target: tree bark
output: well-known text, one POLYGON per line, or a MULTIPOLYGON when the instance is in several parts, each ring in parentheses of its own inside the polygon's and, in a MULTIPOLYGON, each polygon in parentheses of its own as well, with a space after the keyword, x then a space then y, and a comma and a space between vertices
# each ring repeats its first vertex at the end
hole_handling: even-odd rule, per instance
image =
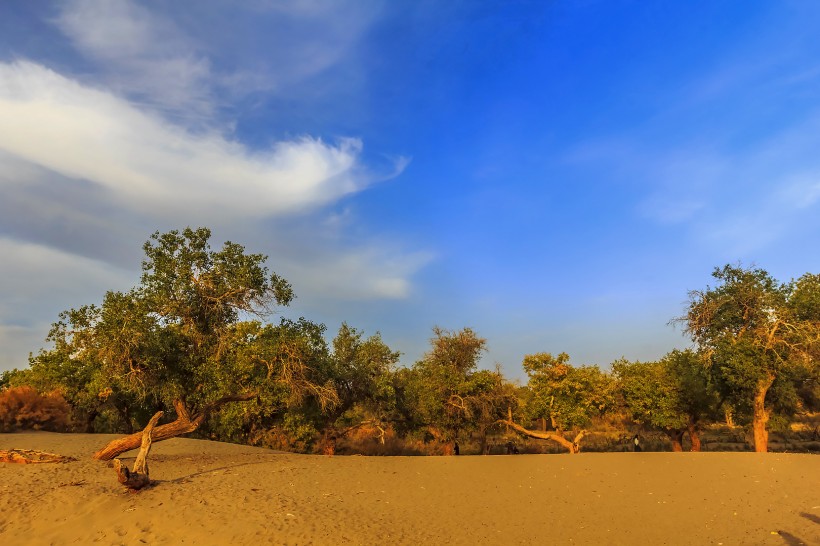
MULTIPOLYGON (((177 414, 177 420, 155 428, 153 432, 153 442, 161 441, 192 432, 198 429, 208 416, 225 404, 231 402, 252 400, 256 393, 246 393, 248 394, 227 396, 205 405, 199 412, 191 416, 182 400, 174 400, 173 404, 177 414)), ((138 448, 141 444, 142 438, 142 431, 113 441, 95 453, 92 458, 99 460, 110 460, 125 452, 138 448)))
POLYGON ((768 452, 768 434, 767 425, 770 417, 770 413, 765 406, 765 398, 769 388, 775 379, 772 375, 768 375, 766 378, 758 382, 754 395, 753 406, 753 435, 755 452, 768 452))
POLYGON ((132 422, 130 414, 127 406, 123 405, 116 405, 116 410, 123 424, 125 434, 134 434, 134 426, 132 422))
POLYGON ((701 442, 699 435, 699 430, 697 425, 694 421, 690 421, 688 425, 688 431, 691 443, 691 447, 690 451, 695 452, 700 452, 702 447, 701 442))
POLYGON ((132 490, 138 490, 150 484, 149 471, 147 462, 147 458, 152 444, 152 432, 156 424, 164 412, 160 411, 154 415, 141 433, 141 446, 132 471, 129 471, 125 465, 118 459, 114 459, 114 468, 120 483, 132 490))
POLYGON ((684 431, 683 429, 669 429, 665 431, 672 443, 672 448, 673 452, 683 452, 682 442, 684 431))
POLYGON ((99 414, 99 412, 95 410, 91 410, 86 414, 85 425, 85 433, 95 433, 94 421, 99 414))

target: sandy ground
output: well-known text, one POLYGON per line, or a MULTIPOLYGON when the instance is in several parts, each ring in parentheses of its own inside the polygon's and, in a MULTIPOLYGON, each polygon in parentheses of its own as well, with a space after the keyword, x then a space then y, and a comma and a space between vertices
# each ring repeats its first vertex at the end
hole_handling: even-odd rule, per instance
POLYGON ((714 453, 634 453, 468 457, 332 457, 285 454, 256 448, 189 439, 175 439, 154 444, 149 461, 155 486, 134 494, 120 486, 111 467, 91 459, 90 454, 116 436, 43 433, 0 434, 0 449, 37 449, 76 457, 80 460, 65 464, 16 465, 0 463, 0 545, 92 544, 427 544, 725 544, 779 545, 820 544, 820 456, 790 454, 714 453))

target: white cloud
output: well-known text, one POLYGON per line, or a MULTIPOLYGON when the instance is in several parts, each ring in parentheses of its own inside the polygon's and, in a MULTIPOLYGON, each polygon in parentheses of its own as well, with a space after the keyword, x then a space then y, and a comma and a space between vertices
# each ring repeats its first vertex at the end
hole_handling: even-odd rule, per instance
POLYGON ((208 113, 211 108, 209 79, 211 75, 209 60, 197 52, 194 44, 170 19, 158 17, 143 7, 127 0, 73 0, 64 4, 55 24, 71 41, 76 49, 105 68, 106 81, 120 93, 140 97, 165 108, 184 109, 189 113, 208 113))
POLYGON ((328 141, 307 136, 276 142, 264 149, 248 146, 215 128, 231 127, 228 109, 244 107, 231 101, 255 91, 330 93, 333 85, 312 86, 310 79, 345 59, 345 80, 354 80, 355 64, 345 58, 377 11, 354 1, 348 4, 260 3, 252 13, 227 5, 209 5, 196 17, 183 16, 185 8, 169 4, 145 5, 123 0, 69 0, 53 22, 87 62, 73 73, 59 73, 35 61, 0 62, 0 284, 0 369, 24 365, 27 353, 42 346, 49 325, 61 310, 100 301, 105 290, 126 290, 137 283, 141 244, 153 231, 203 225, 214 228, 214 246, 229 238, 271 256, 270 267, 293 282, 300 300, 319 312, 342 301, 406 298, 412 292, 410 277, 431 258, 423 253, 405 253, 390 241, 376 242, 358 230, 354 202, 330 211, 340 199, 402 172, 408 160, 391 157, 391 166, 372 173, 361 162, 362 143, 353 137, 328 141))
MULTIPOLYGON (((380 3, 336 0, 272 1, 247 2, 240 6, 229 2, 210 2, 192 17, 187 6, 164 3, 148 6, 129 0, 67 0, 53 22, 76 50, 90 61, 96 78, 118 93, 194 125, 213 125, 221 107, 230 107, 231 100, 257 92, 313 92, 312 88, 293 88, 339 64, 352 51, 380 10, 380 3)), ((356 79, 354 64, 349 62, 344 74, 348 83, 356 79)))
POLYGON ((59 312, 70 308, 101 301, 106 290, 126 290, 132 286, 139 273, 125 271, 96 260, 88 259, 41 245, 20 242, 6 237, 0 237, 0 303, 0 370, 26 366, 28 354, 46 346, 45 338, 51 323, 57 320, 59 312))
POLYGON ((0 237, 0 276, 2 287, 0 291, 0 322, 8 324, 24 324, 26 314, 33 309, 61 309, 101 301, 106 290, 128 290, 134 283, 139 273, 126 271, 97 260, 85 258, 66 252, 38 244, 20 242, 7 237, 0 237))
POLYGON ((79 84, 40 65, 28 62, 0 63, 0 149, 68 177, 87 180, 99 185, 124 207, 162 218, 172 217, 181 213, 203 219, 216 215, 221 218, 256 217, 303 211, 332 202, 367 185, 369 179, 356 161, 362 144, 356 139, 340 140, 335 146, 313 138, 277 143, 268 150, 253 151, 214 132, 195 134, 142 111, 114 95, 79 84))
POLYGON ((397 255, 380 248, 374 247, 367 249, 349 251, 342 255, 323 255, 321 263, 311 263, 306 261, 294 262, 285 265, 283 269, 292 280, 297 294, 305 293, 308 300, 317 301, 327 298, 345 301, 376 299, 403 299, 410 296, 411 284, 407 278, 430 261, 431 257, 428 253, 418 253, 406 255, 397 255), (302 291, 301 286, 310 288, 302 291))

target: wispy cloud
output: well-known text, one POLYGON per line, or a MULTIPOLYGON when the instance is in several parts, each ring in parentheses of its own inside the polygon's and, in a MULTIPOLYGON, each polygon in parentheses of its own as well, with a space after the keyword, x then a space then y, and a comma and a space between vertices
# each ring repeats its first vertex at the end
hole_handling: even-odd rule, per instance
POLYGON ((277 143, 270 150, 254 151, 217 133, 194 134, 138 109, 114 95, 85 86, 34 63, 18 62, 13 64, 0 63, 0 149, 65 176, 95 183, 122 207, 165 219, 183 212, 190 217, 193 210, 203 220, 218 214, 221 218, 273 215, 302 211, 332 202, 345 195, 363 189, 371 179, 357 161, 362 143, 352 138, 330 144, 308 137, 295 141, 277 143))
POLYGON ((347 1, 262 1, 246 3, 242 6, 217 2, 203 6, 201 17, 190 17, 189 6, 169 4, 148 6, 129 0, 68 0, 52 23, 69 39, 73 47, 96 67, 95 77, 117 93, 193 125, 215 125, 220 109, 238 98, 260 91, 289 95, 303 81, 327 71, 349 54, 379 12, 379 3, 347 1))
POLYGON ((211 73, 209 60, 196 50, 195 44, 169 19, 157 17, 144 7, 126 0, 73 0, 63 4, 61 12, 54 22, 71 41, 77 50, 102 66, 106 83, 119 92, 163 108, 178 112, 184 110, 188 115, 209 113, 212 107, 211 85, 209 81, 211 73))
MULTIPOLYGON (((69 0, 51 22, 87 62, 73 73, 30 60, 0 61, 0 267, 0 369, 24 365, 26 353, 41 346, 48 326, 62 309, 99 301, 106 289, 127 289, 137 281, 141 244, 152 231, 204 225, 214 228, 214 246, 229 238, 246 245, 249 251, 271 254, 270 266, 294 283, 300 304, 317 311, 335 302, 407 298, 412 292, 411 277, 431 259, 425 252, 407 251, 400 244, 359 230, 354 201, 337 206, 341 200, 402 172, 408 160, 398 156, 373 169, 363 159, 363 143, 356 137, 322 138, 306 135, 250 145, 239 140, 232 130, 237 99, 254 92, 298 93, 301 85, 342 61, 374 18, 374 5, 260 1, 236 10, 232 5, 208 4, 198 18, 185 15, 186 6, 145 4, 123 0, 69 0), (260 53, 260 36, 264 36, 264 52, 260 53)), ((310 92, 333 93, 331 85, 310 92)))

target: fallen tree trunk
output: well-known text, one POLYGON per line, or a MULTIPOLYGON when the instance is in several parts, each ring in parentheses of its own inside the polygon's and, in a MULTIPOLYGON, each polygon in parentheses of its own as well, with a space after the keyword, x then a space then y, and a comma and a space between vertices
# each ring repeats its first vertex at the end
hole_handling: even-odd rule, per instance
MULTIPOLYGON (((177 414, 177 420, 157 427, 153 430, 153 441, 157 442, 193 432, 198 429, 208 416, 223 405, 230 402, 245 401, 252 400, 256 396, 255 392, 246 394, 227 396, 206 405, 197 413, 191 416, 182 400, 175 400, 173 404, 177 414)), ((92 458, 99 460, 110 460, 125 452, 138 448, 142 440, 142 432, 138 432, 113 441, 95 453, 92 458)))
POLYGON ((164 412, 158 411, 151 419, 141 434, 142 435, 141 446, 132 471, 129 471, 125 465, 118 459, 114 459, 114 467, 120 483, 133 490, 138 490, 150 484, 149 469, 148 470, 147 458, 150 451, 152 440, 152 433, 156 424, 164 412))

